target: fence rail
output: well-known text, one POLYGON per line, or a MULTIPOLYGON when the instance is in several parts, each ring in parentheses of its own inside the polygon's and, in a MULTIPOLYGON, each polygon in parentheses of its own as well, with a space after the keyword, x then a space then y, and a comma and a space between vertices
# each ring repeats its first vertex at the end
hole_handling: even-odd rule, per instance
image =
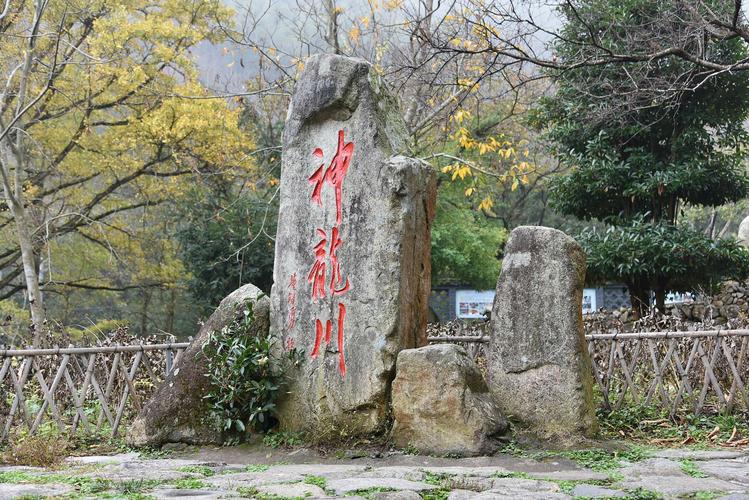
MULTIPOLYGON (((120 427, 142 408, 143 403, 172 370, 189 343, 171 343, 164 344, 120 345, 101 347, 74 347, 43 349, 0 349, 0 441, 5 441, 15 432, 35 433, 44 426, 52 426, 64 432, 105 432, 117 437, 120 427)), ((656 405, 673 415, 689 413, 749 411, 749 394, 745 383, 749 380, 749 330, 711 330, 692 332, 595 333, 585 336, 591 358, 593 375, 604 409, 611 411, 633 404, 656 405)), ((428 336, 429 343, 457 343, 463 345, 483 369, 485 365, 488 335, 469 334, 428 336)))
POLYGON ((150 393, 172 370, 189 343, 164 344, 121 345, 98 347, 76 347, 41 349, 0 349, 0 441, 6 441, 13 431, 35 433, 45 425, 52 425, 62 431, 110 432, 116 437, 123 421, 139 410, 150 393))
MULTIPOLYGON (((749 394, 745 383, 749 380, 749 330, 707 330, 693 331, 614 333, 593 333, 585 336, 591 358, 594 380, 601 396, 601 406, 608 411, 617 410, 632 404, 660 407, 672 416, 689 413, 749 411, 749 394)), ((429 343, 449 342, 464 345, 481 366, 485 366, 485 352, 488 341, 488 336, 429 336, 429 343)))

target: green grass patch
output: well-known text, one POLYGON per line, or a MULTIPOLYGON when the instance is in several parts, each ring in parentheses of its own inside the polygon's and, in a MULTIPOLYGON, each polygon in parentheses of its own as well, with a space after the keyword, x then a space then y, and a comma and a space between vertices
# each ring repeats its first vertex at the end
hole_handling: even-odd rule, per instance
POLYGON ((266 464, 251 464, 246 466, 245 470, 248 472, 252 472, 256 473, 263 472, 269 470, 270 466, 266 464))
POLYGON ((449 497, 450 493, 450 489, 444 488, 430 490, 422 491, 420 494, 423 500, 445 500, 449 497))
POLYGON ((290 447, 302 445, 304 441, 302 433, 294 432, 286 432, 282 431, 280 432, 269 432, 263 436, 263 444, 271 448, 290 447))
POLYGON ((581 466, 599 472, 606 472, 620 468, 622 465, 622 461, 633 462, 638 462, 646 459, 650 457, 649 450, 640 446, 632 446, 628 450, 620 451, 612 451, 600 449, 574 450, 555 453, 553 455, 564 457, 573 460, 581 466))
POLYGON ((699 478, 706 478, 710 476, 699 469, 694 461, 690 459, 681 459, 681 470, 686 474, 692 477, 699 478))
POLYGON ((324 490, 328 489, 327 488, 327 481, 325 477, 313 475, 309 475, 305 477, 303 482, 306 484, 313 485, 317 486, 324 490))
POLYGON ((178 467, 176 470, 180 472, 201 474, 204 477, 209 477, 215 475, 215 471, 211 468, 207 466, 195 465, 186 466, 178 467))
POLYGON ((642 488, 636 488, 638 489, 626 490, 626 495, 625 500, 660 500, 663 498, 662 495, 656 492, 642 488))
POLYGON ((347 492, 345 496, 361 496, 368 499, 372 498, 373 495, 379 493, 397 491, 397 490, 393 488, 383 487, 373 487, 371 488, 365 489, 347 492))
POLYGON ((742 414, 726 415, 697 415, 687 412, 682 416, 672 418, 666 411, 655 407, 635 404, 629 404, 618 410, 607 412, 599 410, 598 415, 602 436, 612 439, 626 439, 642 443, 665 445, 678 445, 689 438, 690 445, 697 447, 709 447, 728 440, 736 429, 736 436, 743 438, 749 437, 749 420, 742 414))
POLYGON ((525 472, 507 471, 499 471, 494 473, 491 477, 496 478, 510 478, 529 479, 533 479, 529 474, 525 472))
POLYGON ((175 489, 200 489, 207 488, 209 485, 197 478, 184 478, 172 482, 175 489))

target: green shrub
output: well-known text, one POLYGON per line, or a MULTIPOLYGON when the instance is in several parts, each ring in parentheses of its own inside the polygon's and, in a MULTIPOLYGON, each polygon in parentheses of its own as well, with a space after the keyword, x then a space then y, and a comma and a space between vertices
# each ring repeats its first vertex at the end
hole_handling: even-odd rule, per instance
MULTIPOLYGON (((277 421, 275 416, 276 404, 284 380, 281 360, 273 355, 272 340, 266 336, 255 335, 252 326, 254 320, 251 302, 244 305, 242 316, 212 335, 204 346, 203 351, 208 361, 206 374, 211 382, 211 389, 205 397, 208 403, 211 416, 217 428, 226 431, 235 430, 243 434, 248 426, 258 431, 264 432, 272 428, 277 421)), ((297 357, 296 351, 292 350, 287 355, 293 362, 297 357)))

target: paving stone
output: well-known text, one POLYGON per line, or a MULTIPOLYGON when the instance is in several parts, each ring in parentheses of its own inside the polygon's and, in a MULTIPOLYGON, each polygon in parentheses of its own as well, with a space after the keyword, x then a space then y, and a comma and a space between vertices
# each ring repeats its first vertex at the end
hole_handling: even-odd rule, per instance
POLYGON ((96 455, 92 456, 70 457, 65 459, 66 462, 74 464, 119 464, 125 462, 130 462, 137 461, 140 455, 134 451, 129 453, 125 453, 112 455, 96 455))
POLYGON ((745 453, 737 451, 723 450, 702 450, 680 449, 665 449, 653 453, 653 456, 658 458, 681 459, 700 460, 731 459, 745 457, 745 453))
POLYGON ((304 475, 313 475, 325 477, 327 479, 338 479, 357 476, 361 473, 367 471, 367 467, 363 465, 331 464, 301 464, 279 465, 270 467, 268 472, 279 473, 292 473, 304 475))
POLYGON ((5 484, 0 484, 0 498, 11 499, 21 497, 41 497, 41 498, 62 496, 74 492, 74 488, 70 485, 54 484, 46 484, 42 485, 32 484, 5 484))
POLYGON ((696 465, 701 471, 721 479, 738 483, 745 486, 749 486, 749 466, 744 460, 738 459, 731 459, 727 460, 713 460, 702 462, 696 465))
POLYGON ((154 496, 158 499, 166 499, 177 498, 185 500, 197 499, 204 500, 209 500, 223 498, 226 496, 226 492, 221 490, 182 489, 157 489, 148 494, 154 496))
POLYGON ((575 486, 572 493, 573 497, 600 498, 624 497, 628 496, 625 492, 595 485, 585 484, 580 484, 575 486))
POLYGON ((523 490, 505 489, 500 489, 496 490, 492 490, 480 493, 471 498, 474 500, 489 500, 513 498, 527 500, 569 500, 571 497, 562 493, 552 492, 532 492, 523 490))
POLYGON ((355 477, 378 478, 393 478, 404 479, 414 481, 422 481, 426 473, 416 468, 408 466, 389 466, 387 467, 379 467, 366 471, 357 473, 355 477))
POLYGON ((304 483, 293 483, 291 484, 280 484, 266 485, 257 487, 257 491, 262 494, 286 498, 295 498, 312 496, 321 497, 325 496, 326 494, 324 490, 318 486, 304 483))
POLYGON ((479 494, 474 491, 462 489, 457 489, 451 491, 446 500, 466 500, 475 498, 479 494))
POLYGON ((717 500, 749 500, 749 494, 743 493, 735 493, 737 494, 732 494, 724 496, 719 497, 717 500))
POLYGON ((374 488, 385 488, 395 490, 404 490, 421 491, 435 489, 435 485, 395 478, 372 478, 356 477, 352 478, 328 481, 327 488, 333 490, 338 495, 345 495, 345 493, 368 490, 374 488))
POLYGON ((605 473, 584 469, 579 469, 577 470, 560 470, 544 472, 531 472, 527 474, 535 479, 545 479, 559 481, 601 481, 608 480, 609 476, 605 473))
POLYGON ((514 491, 535 493, 550 492, 561 492, 560 486, 555 483, 532 479, 516 478, 499 478, 493 480, 493 485, 490 491, 494 491, 501 490, 510 492, 514 491))
POLYGON ((514 472, 506 468, 491 466, 465 467, 461 466, 442 466, 440 467, 430 466, 419 468, 423 471, 435 474, 442 474, 467 476, 490 477, 499 474, 508 474, 514 472))
POLYGON ((490 477, 464 476, 450 476, 446 482, 450 489, 459 489, 475 491, 483 491, 493 489, 493 479, 490 477))
MULTIPOLYGON (((684 473, 681 469, 681 463, 669 459, 656 458, 623 467, 619 472, 624 476, 624 480, 620 481, 618 486, 624 489, 631 489, 642 488, 658 492, 665 495, 683 495, 700 491, 711 491, 731 493, 740 492, 744 489, 739 485, 724 480, 711 477, 707 478, 695 478, 684 473)), ((700 464, 701 469, 705 464, 700 464)))
POLYGON ((421 500, 421 496, 414 491, 408 490, 401 490, 403 491, 387 492, 382 492, 371 495, 372 500, 421 500))
POLYGON ((203 479, 203 481, 215 487, 225 489, 233 490, 239 487, 256 487, 271 484, 298 482, 303 481, 305 476, 301 474, 292 472, 273 472, 269 470, 264 472, 247 472, 212 476, 203 479))

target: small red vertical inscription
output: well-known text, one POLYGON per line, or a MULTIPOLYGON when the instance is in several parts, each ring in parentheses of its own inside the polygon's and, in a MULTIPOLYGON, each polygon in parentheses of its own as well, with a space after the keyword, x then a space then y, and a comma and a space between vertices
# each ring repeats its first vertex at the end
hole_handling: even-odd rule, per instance
POLYGON ((297 308, 296 302, 297 288, 297 274, 293 273, 290 277, 289 284, 287 299, 288 306, 287 327, 287 331, 293 330, 296 324, 297 308))
MULTIPOLYGON (((344 295, 351 287, 348 277, 344 278, 337 253, 344 243, 341 237, 343 184, 349 168, 354 149, 353 142, 345 142, 343 130, 338 130, 337 151, 326 169, 324 161, 307 180, 312 187, 311 200, 312 204, 322 207, 322 189, 326 183, 334 188, 336 217, 335 225, 328 232, 322 228, 316 228, 317 240, 312 249, 314 261, 308 274, 308 282, 311 287, 311 297, 313 302, 325 299, 329 290, 331 298, 344 295), (330 264, 330 282, 326 283, 328 260, 330 264)), ((333 317, 326 319, 324 324, 318 317, 315 322, 315 336, 314 345, 310 355, 314 359, 319 355, 323 336, 326 346, 332 342, 333 317)), ((336 323, 340 375, 344 376, 346 372, 344 349, 344 327, 346 307, 342 300, 337 303, 338 317, 336 323)), ((312 155, 320 160, 325 156, 322 148, 315 148, 312 155)))

